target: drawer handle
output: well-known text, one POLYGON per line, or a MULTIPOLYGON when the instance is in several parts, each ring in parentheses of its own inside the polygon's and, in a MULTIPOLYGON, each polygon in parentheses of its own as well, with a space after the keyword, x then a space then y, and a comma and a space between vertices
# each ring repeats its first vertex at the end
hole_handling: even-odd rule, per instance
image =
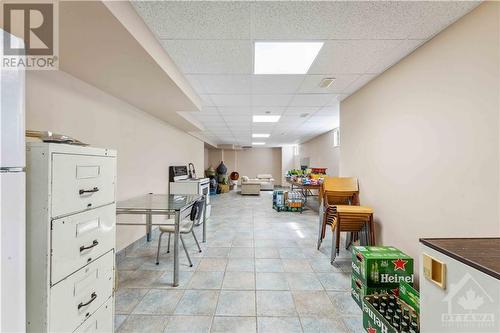
POLYGON ((96 240, 94 240, 92 244, 92 245, 87 246, 83 246, 83 244, 80 248, 80 252, 82 252, 82 251, 90 249, 98 245, 100 243, 96 240))
POLYGON ((99 191, 99 188, 97 187, 95 187, 89 190, 85 190, 81 189, 79 190, 79 194, 82 195, 86 193, 94 193, 99 191))
POLYGON ((79 305, 78 303, 78 310, 83 307, 86 306, 87 306, 93 302, 97 297, 97 295, 94 291, 91 295, 91 299, 88 301, 84 303, 82 301, 79 305))

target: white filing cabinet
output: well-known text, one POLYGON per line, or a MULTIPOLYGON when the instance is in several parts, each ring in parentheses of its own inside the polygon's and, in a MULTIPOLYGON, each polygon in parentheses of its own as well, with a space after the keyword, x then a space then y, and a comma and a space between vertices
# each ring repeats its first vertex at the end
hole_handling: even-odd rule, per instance
POLYGON ((420 288, 420 331, 424 333, 459 332, 479 333, 486 332, 500 332, 500 269, 500 238, 465 238, 463 239, 421 239, 420 288))
POLYGON ((27 143, 27 332, 113 332, 114 280, 115 273, 116 171, 116 151, 112 150, 51 143, 27 143))

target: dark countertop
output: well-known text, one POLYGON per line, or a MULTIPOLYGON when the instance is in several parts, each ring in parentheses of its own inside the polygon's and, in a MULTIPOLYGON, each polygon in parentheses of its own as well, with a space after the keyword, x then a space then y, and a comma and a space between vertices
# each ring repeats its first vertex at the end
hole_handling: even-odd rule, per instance
POLYGON ((451 257, 465 264, 481 271, 495 278, 500 280, 500 238, 424 238, 419 241, 425 245, 435 250, 451 257))

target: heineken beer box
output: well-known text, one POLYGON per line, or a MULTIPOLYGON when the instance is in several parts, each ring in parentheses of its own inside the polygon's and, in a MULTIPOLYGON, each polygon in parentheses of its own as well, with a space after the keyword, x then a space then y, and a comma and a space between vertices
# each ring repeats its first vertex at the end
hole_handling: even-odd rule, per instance
POLYGON ((362 283, 359 277, 352 273, 351 278, 351 296, 362 310, 362 305, 364 296, 371 295, 377 293, 377 294, 394 292, 398 288, 398 284, 388 284, 381 287, 368 287, 362 283))
POLYGON ((419 293, 408 284, 402 281, 399 290, 400 298, 389 293, 366 296, 362 298, 363 324, 364 329, 369 333, 385 333, 412 332, 416 333, 420 331, 419 305, 419 293))
POLYGON ((398 285, 402 281, 413 285, 413 259, 396 248, 388 246, 354 246, 352 254, 352 270, 354 274, 359 276, 363 284, 369 287, 382 286, 386 284, 393 284, 398 285))

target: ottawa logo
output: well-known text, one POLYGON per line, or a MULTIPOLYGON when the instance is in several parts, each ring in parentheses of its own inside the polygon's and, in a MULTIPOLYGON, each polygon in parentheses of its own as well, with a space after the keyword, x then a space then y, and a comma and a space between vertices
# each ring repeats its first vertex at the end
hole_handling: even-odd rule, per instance
POLYGON ((393 260, 392 262, 394 265, 394 271, 398 270, 402 270, 405 271, 405 265, 406 265, 408 261, 407 260, 403 260, 399 258, 397 260, 393 260))

